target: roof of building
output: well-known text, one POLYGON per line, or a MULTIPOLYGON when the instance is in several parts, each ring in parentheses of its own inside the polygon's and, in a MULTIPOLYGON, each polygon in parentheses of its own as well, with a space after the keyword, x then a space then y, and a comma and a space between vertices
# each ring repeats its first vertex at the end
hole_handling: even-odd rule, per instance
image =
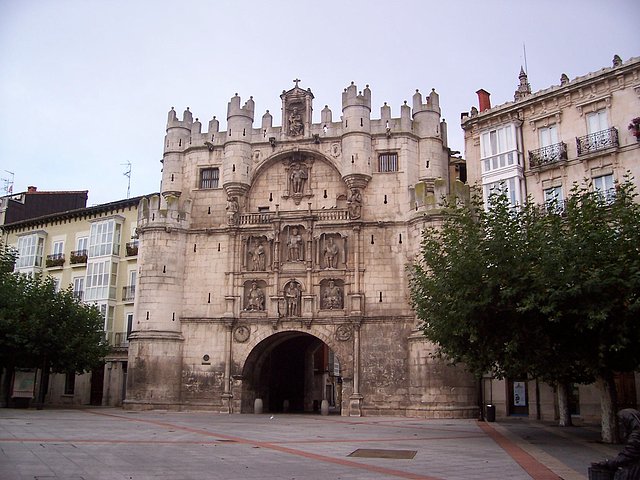
POLYGON ((94 206, 71 209, 50 214, 44 215, 38 217, 25 219, 11 223, 7 222, 0 227, 5 230, 14 230, 36 226, 55 221, 70 219, 86 216, 90 216, 102 213, 116 211, 128 207, 137 206, 142 198, 152 195, 151 194, 124 199, 94 206))

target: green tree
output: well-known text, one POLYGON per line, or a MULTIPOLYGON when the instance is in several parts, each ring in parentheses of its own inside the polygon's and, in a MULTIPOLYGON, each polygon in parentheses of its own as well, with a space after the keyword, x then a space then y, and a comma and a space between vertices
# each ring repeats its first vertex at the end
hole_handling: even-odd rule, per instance
POLYGON ((557 385, 562 409, 561 424, 568 424, 567 387, 568 383, 589 383, 596 380, 601 387, 603 411, 603 437, 607 442, 615 439, 615 400, 612 380, 613 372, 635 370, 640 364, 640 324, 638 317, 640 282, 640 207, 634 202, 635 188, 628 178, 617 189, 615 197, 609 200, 586 186, 576 186, 564 207, 542 208, 529 201, 517 209, 512 208, 504 195, 493 195, 486 211, 478 197, 468 205, 450 204, 442 226, 424 233, 420 261, 413 266, 411 286, 411 298, 426 336, 438 346, 441 355, 464 365, 478 377, 487 371, 498 377, 529 376, 557 385))
MULTIPOLYGON (((104 339, 103 327, 104 319, 95 305, 85 304, 75 298, 71 286, 58 292, 52 277, 25 275, 11 272, 7 267, 0 271, 0 365, 6 369, 8 378, 16 367, 42 369, 43 386, 47 380, 49 372, 65 373, 72 371, 79 373, 95 368, 108 352, 109 348, 104 339)), ((41 384, 37 402, 42 403, 44 391, 41 384)), ((0 244, 0 251, 7 252, 6 248, 0 244)))

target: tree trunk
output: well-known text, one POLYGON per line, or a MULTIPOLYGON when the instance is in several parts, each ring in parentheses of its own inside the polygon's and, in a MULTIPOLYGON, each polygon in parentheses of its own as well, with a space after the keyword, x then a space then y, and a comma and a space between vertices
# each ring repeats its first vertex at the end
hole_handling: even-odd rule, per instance
MULTIPOLYGON (((2 397, 1 403, 2 403, 4 407, 9 408, 11 401, 11 388, 14 372, 15 369, 13 365, 5 365, 4 370, 3 384, 0 388, 0 390, 2 397)), ((2 369, 0 369, 0 374, 2 373, 2 369)))
POLYGON ((572 426, 572 423, 569 405, 569 384, 562 382, 557 385, 557 392, 559 415, 559 426, 564 427, 572 426))
POLYGON ((36 403, 36 407, 38 410, 42 410, 44 405, 44 400, 48 384, 49 378, 49 362, 45 359, 42 366, 42 371, 41 373, 37 399, 36 403))
POLYGON ((617 407, 615 384, 611 373, 606 374, 598 377, 596 381, 601 397, 601 435, 603 443, 617 443, 618 439, 616 411, 617 407))

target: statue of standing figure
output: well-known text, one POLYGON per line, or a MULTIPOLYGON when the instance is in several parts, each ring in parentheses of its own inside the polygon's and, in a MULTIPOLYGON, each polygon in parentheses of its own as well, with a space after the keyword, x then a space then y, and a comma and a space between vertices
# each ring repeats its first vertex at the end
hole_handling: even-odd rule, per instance
POLYGON ((305 183, 308 177, 306 166, 302 164, 298 163, 294 163, 291 167, 291 171, 289 175, 290 176, 292 193, 296 194, 297 193, 302 194, 304 190, 305 183))
POLYGON ((266 271, 266 260, 265 249, 262 242, 257 241, 254 249, 250 252, 252 263, 252 271, 266 271))
POLYGON ((299 306, 301 291, 299 286, 297 282, 291 281, 287 286, 285 290, 286 312, 286 316, 299 316, 299 306))
POLYGON ((332 237, 329 237, 327 243, 324 248, 324 262, 325 268, 332 269, 337 268, 337 262, 338 258, 339 248, 335 243, 332 237))
POLYGON ((303 240, 297 228, 293 227, 291 231, 287 242, 288 252, 288 261, 296 262, 303 260, 302 255, 302 246, 303 240))
POLYGON ((347 202, 348 210, 351 218, 356 219, 360 218, 361 214, 362 204, 362 195, 359 189, 355 188, 352 188, 348 197, 347 202))

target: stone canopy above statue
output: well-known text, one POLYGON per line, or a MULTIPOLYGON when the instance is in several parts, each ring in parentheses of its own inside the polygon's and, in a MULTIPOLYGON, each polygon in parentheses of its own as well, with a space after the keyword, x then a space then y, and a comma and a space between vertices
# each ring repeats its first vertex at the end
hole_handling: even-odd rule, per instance
POLYGON ((310 89, 304 90, 298 86, 300 79, 294 79, 295 87, 288 91, 284 91, 281 95, 283 116, 283 125, 285 134, 291 137, 309 136, 309 128, 312 122, 312 101, 314 97, 310 89))

